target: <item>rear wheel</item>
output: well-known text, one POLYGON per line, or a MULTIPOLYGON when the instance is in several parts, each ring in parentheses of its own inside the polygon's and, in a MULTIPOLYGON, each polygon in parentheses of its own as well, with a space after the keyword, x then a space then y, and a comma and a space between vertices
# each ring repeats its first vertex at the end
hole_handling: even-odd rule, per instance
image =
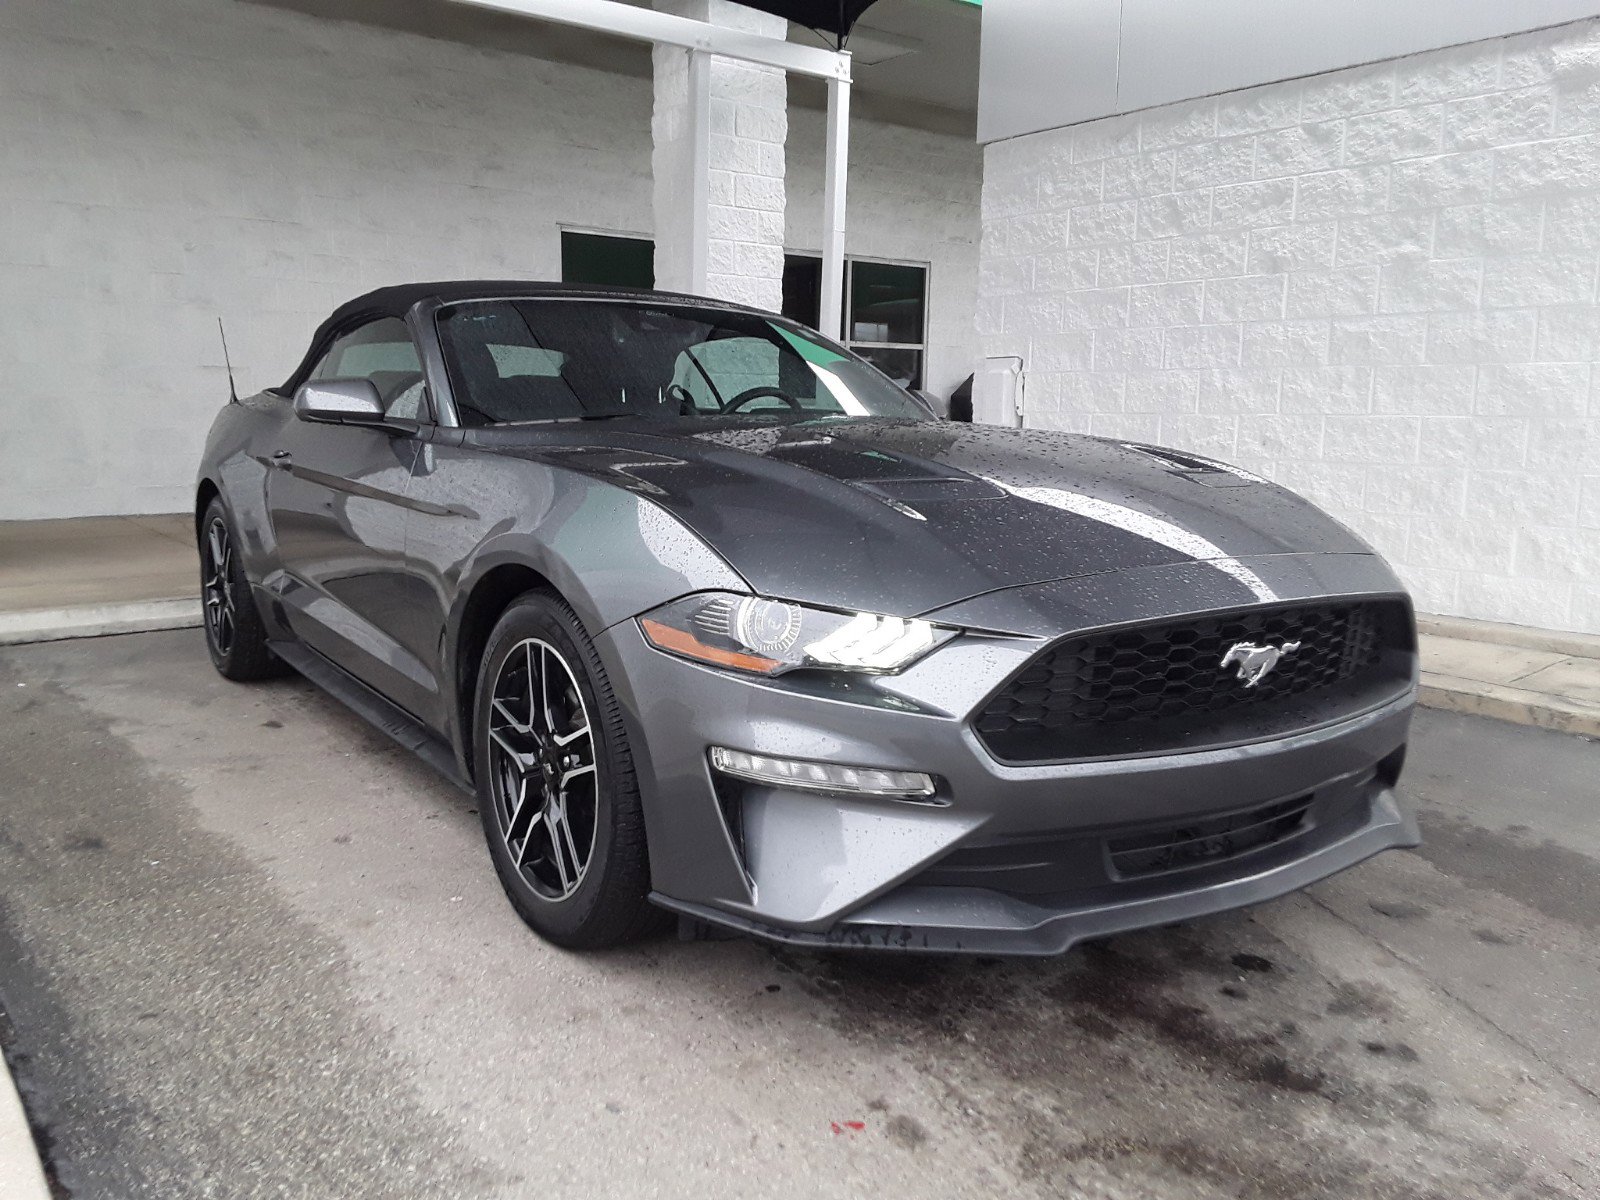
POLYGON ((647 902, 649 871, 638 789, 619 708, 602 665, 581 623, 558 596, 532 591, 512 603, 491 634, 480 669, 474 724, 475 777, 482 823, 497 873, 514 908, 535 931, 554 943, 573 948, 603 948, 632 940, 660 924, 664 917, 647 902))
POLYGON ((199 524, 199 546, 204 623, 209 655, 219 674, 236 681, 253 681, 283 674, 286 669, 267 646, 264 626, 237 552, 235 540, 220 498, 213 498, 199 524))

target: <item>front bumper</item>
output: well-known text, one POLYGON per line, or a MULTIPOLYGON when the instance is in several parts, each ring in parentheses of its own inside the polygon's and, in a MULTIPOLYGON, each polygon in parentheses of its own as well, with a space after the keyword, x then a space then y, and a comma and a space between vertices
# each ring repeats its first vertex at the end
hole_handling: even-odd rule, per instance
POLYGON ((1039 651, 1040 640, 966 635, 899 675, 878 681, 756 680, 699 666, 655 651, 627 620, 595 639, 627 719, 645 813, 655 901, 687 917, 794 944, 1053 955, 1086 938, 1204 915, 1284 895, 1390 848, 1417 845, 1417 828, 1393 795, 1414 704, 1412 692, 1329 726, 1249 745, 1092 762, 1007 767, 986 752, 966 720, 991 689, 1039 651), (715 777, 706 756, 713 745, 802 759, 926 772, 938 779, 940 807, 895 800, 820 795, 715 777), (1115 869, 1106 848, 1120 838, 1250 813, 1291 801, 1305 806, 1305 819, 1286 836, 1214 859, 1207 850, 1178 866, 1133 876, 1115 869))
POLYGON ((883 949, 931 953, 968 953, 1046 956, 1062 954, 1079 942, 1123 932, 1189 920, 1281 897, 1361 862, 1385 850, 1418 846, 1420 839, 1414 816, 1402 809, 1392 790, 1385 788, 1373 794, 1362 826, 1311 851, 1241 864, 1244 873, 1218 881, 1180 885, 1155 894, 1087 903, 1081 907, 1054 907, 987 889, 904 885, 871 902, 821 933, 771 924, 726 912, 657 895, 653 898, 664 907, 702 922, 727 926, 768 940, 816 948, 883 949))

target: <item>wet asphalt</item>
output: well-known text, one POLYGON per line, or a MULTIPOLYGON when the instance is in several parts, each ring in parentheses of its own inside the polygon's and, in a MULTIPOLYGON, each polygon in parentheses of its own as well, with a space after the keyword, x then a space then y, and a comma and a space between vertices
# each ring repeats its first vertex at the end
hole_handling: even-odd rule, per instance
POLYGON ((1399 1200, 1600 1196, 1600 744, 1445 713, 1420 713, 1404 786, 1428 838, 1421 852, 1391 853, 1294 897, 1238 914, 1093 944, 1047 962, 807 955, 740 941, 681 943, 669 936, 620 952, 576 957, 540 943, 511 914, 489 868, 471 801, 301 680, 233 686, 213 674, 196 631, 0 649, 0 1033, 61 1194, 76 1197, 776 1197, 1395 1198, 1399 1200))

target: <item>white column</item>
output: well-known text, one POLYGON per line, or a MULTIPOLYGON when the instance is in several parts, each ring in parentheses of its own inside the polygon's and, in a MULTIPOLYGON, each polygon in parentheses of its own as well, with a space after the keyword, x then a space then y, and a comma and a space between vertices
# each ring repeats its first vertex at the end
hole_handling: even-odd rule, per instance
MULTIPOLYGON (((708 295, 777 311, 780 307, 784 236, 784 147, 787 131, 787 83, 781 69, 754 65, 660 44, 654 48, 653 193, 657 287, 708 295)), ((655 0, 655 7, 665 12, 781 39, 788 29, 785 20, 722 0, 655 0)))
POLYGON ((822 333, 843 340, 843 297, 846 227, 846 199, 851 85, 848 80, 829 79, 828 86, 823 241, 819 328, 822 333))

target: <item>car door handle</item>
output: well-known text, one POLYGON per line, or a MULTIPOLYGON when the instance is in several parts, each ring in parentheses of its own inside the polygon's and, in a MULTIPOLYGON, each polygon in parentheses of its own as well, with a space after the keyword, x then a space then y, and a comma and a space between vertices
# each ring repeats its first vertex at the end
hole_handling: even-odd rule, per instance
POLYGON ((286 450, 278 450, 271 455, 271 459, 272 465, 281 469, 288 470, 292 468, 293 464, 293 458, 291 453, 286 450))

